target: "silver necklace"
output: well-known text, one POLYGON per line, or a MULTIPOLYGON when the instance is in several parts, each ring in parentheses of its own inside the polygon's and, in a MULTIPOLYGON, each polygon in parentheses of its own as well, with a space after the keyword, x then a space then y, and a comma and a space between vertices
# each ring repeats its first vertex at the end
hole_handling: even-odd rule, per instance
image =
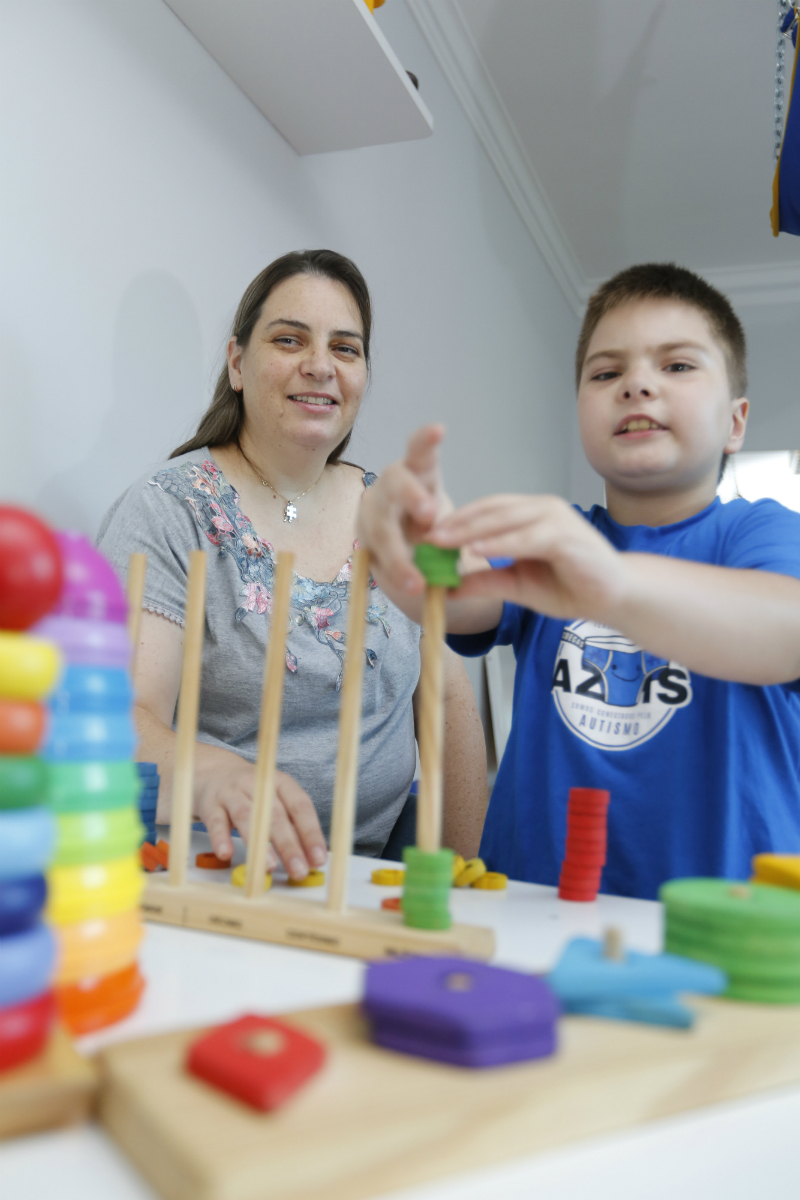
POLYGON ((258 470, 239 445, 240 452, 256 475, 262 485, 273 492, 273 498, 280 497, 285 503, 283 518, 284 523, 290 523, 298 519, 298 511, 295 504, 296 500, 309 493, 321 480, 324 470, 313 484, 303 492, 299 493, 292 501, 281 493, 274 486, 261 476, 258 470))

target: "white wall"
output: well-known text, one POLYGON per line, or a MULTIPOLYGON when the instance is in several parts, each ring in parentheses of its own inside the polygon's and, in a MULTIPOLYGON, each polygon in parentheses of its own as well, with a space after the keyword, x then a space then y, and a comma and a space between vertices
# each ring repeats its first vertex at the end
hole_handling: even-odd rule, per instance
POLYGON ((445 419, 450 431, 446 460, 449 483, 457 501, 499 489, 569 490, 572 406, 570 363, 577 327, 401 0, 389 0, 377 17, 402 61, 417 73, 436 122, 435 136, 423 142, 298 158, 160 0, 37 0, 0 9, 0 101, 5 115, 0 178, 0 343, 4 362, 0 435, 0 496, 33 506, 54 523, 92 533, 114 496, 191 432, 208 399, 232 312, 245 285, 271 259, 292 248, 327 245, 357 260, 373 288, 377 320, 373 382, 353 445, 353 457, 376 470, 398 455, 408 432, 426 419, 445 419))

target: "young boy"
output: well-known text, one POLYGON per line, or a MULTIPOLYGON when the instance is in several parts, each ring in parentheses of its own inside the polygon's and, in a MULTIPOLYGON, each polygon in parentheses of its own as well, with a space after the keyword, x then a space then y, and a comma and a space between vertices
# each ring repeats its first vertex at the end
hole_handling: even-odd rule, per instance
POLYGON ((513 644, 517 659, 512 729, 487 814, 480 852, 490 868, 524 880, 555 885, 564 849, 568 789, 572 786, 607 788, 611 793, 604 891, 653 899, 664 880, 689 874, 747 878, 754 852, 800 852, 800 516, 771 501, 721 503, 715 495, 722 463, 743 444, 747 414, 744 334, 727 300, 703 280, 674 264, 630 267, 602 286, 589 302, 576 355, 579 425, 586 458, 605 480, 607 505, 583 514, 555 496, 509 495, 486 498, 454 511, 442 489, 437 460, 442 427, 426 427, 413 436, 405 460, 390 467, 363 499, 358 538, 374 555, 376 579, 400 607, 419 620, 422 578, 412 564, 412 544, 420 539, 461 549, 465 581, 448 602, 449 643, 462 654, 484 654, 495 644, 513 644), (486 558, 513 562, 490 571, 486 558))

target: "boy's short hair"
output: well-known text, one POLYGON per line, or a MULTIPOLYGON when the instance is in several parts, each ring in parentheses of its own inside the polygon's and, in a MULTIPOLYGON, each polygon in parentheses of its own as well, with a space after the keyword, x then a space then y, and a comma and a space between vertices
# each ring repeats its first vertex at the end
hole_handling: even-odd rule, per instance
POLYGON ((588 303, 576 349, 576 386, 580 385, 581 374, 590 340, 600 320, 615 308, 633 300, 663 299, 682 302, 700 311, 706 318, 713 334, 723 349, 733 398, 743 397, 747 391, 746 344, 744 330, 728 299, 698 275, 673 263, 650 263, 632 266, 618 273, 594 292, 588 303))

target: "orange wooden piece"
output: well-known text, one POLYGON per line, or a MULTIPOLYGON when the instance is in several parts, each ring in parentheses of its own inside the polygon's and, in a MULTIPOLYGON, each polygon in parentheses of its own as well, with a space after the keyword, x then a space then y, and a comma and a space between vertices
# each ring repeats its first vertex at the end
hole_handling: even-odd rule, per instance
POLYGON ((140 856, 143 868, 148 872, 152 872, 161 869, 165 866, 162 855, 158 852, 157 848, 148 842, 144 842, 140 848, 140 856))
POLYGON ((0 698, 0 755, 30 755, 35 753, 43 737, 45 721, 45 709, 41 704, 29 701, 0 698))
POLYGON ((204 869, 228 869, 231 865, 230 860, 225 860, 219 859, 213 852, 197 853, 195 861, 196 867, 204 869))
POLYGON ((402 897, 395 896, 393 897, 386 897, 381 902, 381 908, 396 911, 401 911, 401 903, 402 897))
POLYGON ((155 849, 158 860, 164 868, 168 868, 169 864, 169 845, 164 839, 159 839, 156 844, 155 849))

